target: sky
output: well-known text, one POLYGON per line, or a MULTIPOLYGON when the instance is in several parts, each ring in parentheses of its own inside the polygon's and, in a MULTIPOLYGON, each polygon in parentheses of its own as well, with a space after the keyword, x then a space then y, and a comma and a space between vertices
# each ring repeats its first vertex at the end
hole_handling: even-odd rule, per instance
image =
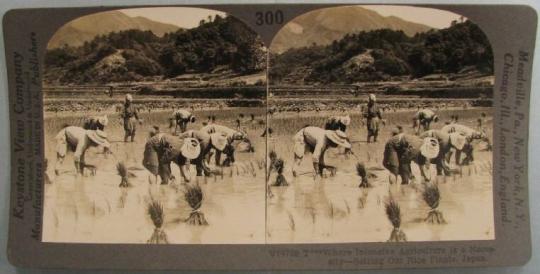
POLYGON ((197 8, 175 7, 160 7, 156 8, 145 8, 127 9, 119 10, 129 16, 133 17, 140 16, 145 17, 151 20, 164 23, 173 24, 182 28, 190 28, 197 27, 201 19, 207 19, 210 14, 213 18, 217 13, 221 16, 225 16, 225 13, 213 10, 197 8))
POLYGON ((373 10, 384 16, 395 16, 408 21, 423 24, 431 27, 438 28, 444 28, 449 27, 453 20, 460 20, 461 15, 450 12, 447 11, 429 8, 423 8, 407 6, 395 6, 373 5, 365 5, 364 8, 368 9, 373 10))
MULTIPOLYGON (((172 24, 176 25, 183 28, 192 28, 198 26, 201 19, 205 19, 210 15, 213 17, 217 14, 225 17, 225 13, 217 11, 199 8, 181 7, 160 7, 156 8, 147 8, 125 9, 120 11, 132 17, 138 16, 142 16, 155 21, 172 24)), ((436 28, 448 28, 453 20, 459 20, 461 16, 454 13, 436 9, 428 8, 423 8, 407 6, 375 5, 363 5, 362 7, 375 11, 384 16, 395 16, 411 22, 420 23, 436 28)))

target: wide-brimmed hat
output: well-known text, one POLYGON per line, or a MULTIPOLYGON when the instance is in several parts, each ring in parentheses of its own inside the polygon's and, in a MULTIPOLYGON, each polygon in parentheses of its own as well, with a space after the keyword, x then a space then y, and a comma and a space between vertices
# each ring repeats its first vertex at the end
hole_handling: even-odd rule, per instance
POLYGON ((200 150, 200 145, 198 140, 194 138, 185 138, 183 144, 181 148, 181 154, 185 157, 189 159, 195 159, 199 156, 201 149, 200 150))
POLYGON ((458 150, 462 150, 464 146, 467 141, 467 138, 461 134, 456 132, 449 134, 450 138, 450 142, 452 146, 456 148, 458 150))
POLYGON ((423 156, 429 159, 435 158, 438 156, 439 152, 439 143, 437 139, 431 137, 427 137, 423 139, 423 143, 420 148, 420 151, 423 156))
POLYGON ((348 126, 350 125, 351 119, 349 115, 345 115, 347 116, 343 116, 339 118, 340 121, 343 125, 348 126))
POLYGON ((110 147, 110 143, 109 142, 107 139, 107 135, 104 131, 100 130, 87 130, 87 134, 88 138, 98 145, 100 146, 109 147, 110 147))
POLYGON ((97 118, 98 123, 104 126, 107 126, 108 122, 108 118, 105 114, 104 116, 101 116, 97 118))
POLYGON ((369 94, 368 97, 369 101, 371 101, 375 102, 376 101, 376 97, 375 94, 369 94))
POLYGON ((127 101, 131 101, 130 102, 134 99, 133 98, 131 94, 126 94, 125 96, 125 100, 127 101))
POLYGON ((346 133, 340 130, 326 130, 325 133, 326 137, 336 144, 343 147, 347 148, 351 148, 352 146, 349 141, 347 136, 346 133))
POLYGON ((219 133, 213 133, 211 134, 210 135, 210 139, 212 143, 213 147, 220 151, 223 151, 228 143, 228 139, 226 135, 219 133))

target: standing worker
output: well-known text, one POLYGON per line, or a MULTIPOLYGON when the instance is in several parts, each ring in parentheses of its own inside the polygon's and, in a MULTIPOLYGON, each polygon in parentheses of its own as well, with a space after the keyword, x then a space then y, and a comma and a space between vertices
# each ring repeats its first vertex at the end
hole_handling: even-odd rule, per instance
POLYGON ((368 101, 367 110, 364 115, 367 121, 367 128, 368 132, 367 137, 367 142, 370 143, 371 141, 371 137, 373 137, 373 142, 377 142, 378 133, 379 129, 379 123, 381 122, 382 118, 381 112, 376 102, 376 96, 373 94, 369 94, 368 101))
POLYGON ((126 94, 125 100, 121 114, 120 114, 123 119, 123 123, 125 134, 124 138, 124 142, 128 142, 129 137, 133 143, 136 131, 136 122, 142 125, 142 120, 138 116, 138 110, 134 106, 132 102, 133 98, 131 94, 126 94))

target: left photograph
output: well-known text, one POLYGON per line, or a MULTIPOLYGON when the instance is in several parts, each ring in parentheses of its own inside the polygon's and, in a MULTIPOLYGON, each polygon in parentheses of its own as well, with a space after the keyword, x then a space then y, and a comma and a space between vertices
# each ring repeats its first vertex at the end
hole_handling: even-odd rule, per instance
POLYGON ((266 96, 266 66, 267 50, 258 35, 240 20, 220 11, 196 8, 161 7, 116 10, 90 14, 68 22, 57 31, 49 41, 43 67, 44 150, 47 166, 44 192, 43 242, 92 243, 185 244, 252 244, 265 242, 266 96))

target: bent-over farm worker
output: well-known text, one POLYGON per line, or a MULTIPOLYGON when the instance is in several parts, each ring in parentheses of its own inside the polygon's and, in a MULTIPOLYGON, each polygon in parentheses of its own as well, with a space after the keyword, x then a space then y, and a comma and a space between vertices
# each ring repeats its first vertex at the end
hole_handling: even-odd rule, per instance
POLYGON ((161 179, 161 184, 167 184, 171 178, 171 169, 170 165, 172 161, 177 164, 180 170, 181 175, 187 183, 190 181, 189 164, 190 160, 196 159, 200 153, 200 148, 199 141, 193 138, 186 138, 182 140, 169 134, 159 133, 147 140, 145 147, 143 165, 151 174, 155 176, 159 175, 161 179))
POLYGON ((420 134, 421 128, 422 126, 423 131, 426 131, 430 129, 430 126, 432 122, 438 122, 439 118, 435 113, 435 112, 429 109, 422 109, 415 113, 413 117, 413 128, 416 129, 416 135, 420 134))
POLYGON ((195 116, 190 112, 188 111, 183 109, 179 109, 179 110, 174 111, 171 118, 170 119, 170 128, 175 127, 174 132, 175 133, 177 133, 178 128, 180 128, 180 132, 183 133, 187 130, 187 124, 191 122, 193 124, 196 120, 195 116))
POLYGON ((126 94, 123 108, 121 114, 120 114, 123 119, 123 123, 125 134, 124 138, 124 142, 127 142, 130 137, 131 142, 135 142, 134 141, 136 130, 136 122, 142 123, 142 119, 139 119, 138 112, 132 103, 133 99, 132 94, 126 94))
MULTIPOLYGON (((205 160, 210 153, 212 148, 218 151, 223 152, 232 151, 230 150, 226 150, 227 146, 231 146, 228 141, 227 136, 222 133, 215 133, 209 134, 203 131, 199 130, 189 130, 179 136, 179 137, 183 139, 188 138, 193 138, 198 140, 200 144, 201 150, 199 156, 195 159, 193 159, 193 162, 196 166, 197 176, 202 176, 204 171, 204 176, 209 176, 211 171, 207 164, 205 160)), ((234 159, 234 155, 229 155, 227 156, 234 159)))
POLYGON ((328 130, 340 130, 344 132, 346 131, 346 127, 350 125, 351 119, 349 115, 345 115, 347 116, 333 116, 328 119, 325 124, 325 129, 328 130))
POLYGON ((395 177, 391 177, 391 183, 393 183, 393 178, 397 178, 398 174, 402 179, 402 184, 408 184, 410 179, 412 179, 412 175, 410 163, 413 161, 420 167, 421 175, 426 181, 430 181, 429 172, 429 161, 434 158, 436 158, 439 152, 439 145, 437 139, 429 137, 423 139, 417 136, 402 133, 391 137, 386 143, 384 152, 383 165, 395 177))
MULTIPOLYGON (((224 165, 228 165, 228 163, 234 163, 234 152, 235 150, 233 144, 236 141, 242 141, 246 142, 251 143, 246 133, 224 126, 216 124, 212 124, 202 127, 200 130, 209 134, 216 133, 221 133, 227 136, 228 144, 231 145, 226 147, 227 153, 226 152, 227 157, 224 161, 224 165)), ((221 151, 216 151, 215 159, 216 165, 222 165, 220 160, 221 156, 221 151)))
POLYGON ((75 168, 78 174, 83 174, 85 163, 85 153, 88 148, 93 147, 99 147, 110 148, 110 143, 108 142, 106 133, 100 130, 85 130, 84 128, 73 126, 69 126, 59 131, 55 138, 56 142, 56 155, 57 155, 55 167, 55 174, 59 175, 59 167, 63 162, 68 151, 69 152, 73 152, 75 168))
MULTIPOLYGON (((486 142, 489 149, 491 147, 491 143, 489 139, 485 133, 464 125, 458 124, 450 124, 445 126, 440 130, 447 133, 452 133, 456 132, 466 137, 466 142, 462 150, 456 150, 455 161, 456 165, 468 164, 474 161, 473 148, 473 141, 480 140, 486 142), (465 157, 461 163, 461 152, 465 153, 465 157)), ((447 156, 447 161, 451 156, 450 152, 447 156)))
POLYGON ((86 120, 83 125, 83 128, 89 130, 104 130, 104 129, 108 124, 108 118, 105 114, 104 116, 95 117, 91 117, 86 120))
POLYGON ((367 111, 364 115, 367 121, 367 129, 368 133, 367 138, 367 142, 370 143, 371 141, 371 137, 373 137, 373 142, 377 142, 378 135, 380 123, 382 119, 382 115, 380 110, 376 102, 376 96, 373 94, 369 94, 368 99, 367 111))
POLYGON ((446 161, 446 156, 452 148, 456 149, 457 151, 461 151, 466 143, 466 138, 462 135, 455 132, 450 134, 445 132, 441 130, 428 130, 421 134, 420 138, 432 137, 436 139, 439 143, 439 153, 436 158, 435 158, 430 161, 436 165, 437 171, 437 175, 443 175, 443 173, 447 176, 451 175, 450 169, 446 161))
POLYGON ((352 147, 347 136, 344 132, 337 130, 336 131, 323 129, 318 127, 308 126, 297 132, 293 138, 294 144, 294 155, 293 176, 297 176, 296 172, 302 161, 303 157, 309 150, 312 154, 313 167, 316 175, 323 175, 323 170, 327 167, 324 162, 324 155, 329 146, 334 148, 340 146, 349 149, 352 147))

